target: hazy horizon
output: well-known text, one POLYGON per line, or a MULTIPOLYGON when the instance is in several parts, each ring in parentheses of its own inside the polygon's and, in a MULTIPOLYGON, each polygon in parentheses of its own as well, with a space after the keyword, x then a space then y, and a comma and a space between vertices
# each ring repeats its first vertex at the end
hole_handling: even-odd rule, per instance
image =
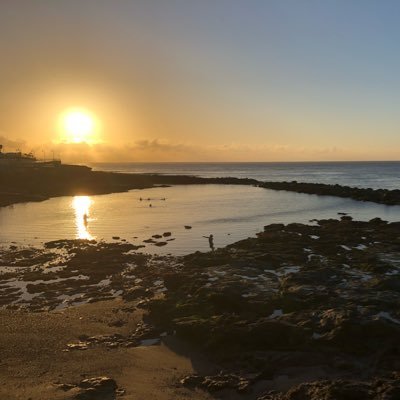
POLYGON ((8 152, 18 148, 26 152, 33 150, 38 158, 57 156, 68 162, 247 162, 395 161, 400 159, 399 110, 400 85, 398 45, 400 34, 397 18, 400 4, 392 0, 378 1, 252 0, 191 1, 75 0, 5 0, 0 3, 0 43, 2 50, 0 113, 0 142, 8 152))

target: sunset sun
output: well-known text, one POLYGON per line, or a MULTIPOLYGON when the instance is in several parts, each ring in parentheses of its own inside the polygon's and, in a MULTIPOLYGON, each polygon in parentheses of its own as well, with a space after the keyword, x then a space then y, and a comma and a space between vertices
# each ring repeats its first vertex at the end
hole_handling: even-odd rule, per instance
POLYGON ((69 143, 87 143, 89 144, 98 142, 98 134, 96 131, 96 118, 88 111, 81 109, 71 109, 63 112, 61 119, 61 126, 63 141, 69 143))

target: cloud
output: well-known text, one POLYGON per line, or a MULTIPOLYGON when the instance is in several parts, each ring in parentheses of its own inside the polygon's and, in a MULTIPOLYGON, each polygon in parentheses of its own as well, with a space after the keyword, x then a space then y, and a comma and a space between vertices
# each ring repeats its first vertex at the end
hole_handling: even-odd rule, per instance
POLYGON ((191 150, 193 150, 193 146, 189 146, 184 144, 178 143, 171 143, 167 141, 158 139, 151 140, 142 140, 136 141, 132 147, 133 149, 138 150, 158 151, 177 152, 181 152, 191 150))
POLYGON ((101 143, 90 145, 82 143, 80 144, 69 144, 63 143, 41 146, 48 149, 52 148, 59 157, 67 162, 130 162, 161 161, 189 161, 196 157, 201 157, 201 151, 198 146, 172 142, 156 138, 149 140, 139 140, 134 142, 117 145, 106 143, 101 143))
POLYGON ((4 133, 0 131, 0 144, 3 145, 3 149, 6 151, 14 151, 18 149, 21 149, 25 147, 25 142, 22 140, 13 140, 6 137, 4 133))
MULTIPOLYGON (((51 158, 53 155, 66 163, 78 163, 83 164, 97 162, 206 162, 219 161, 223 162, 276 161, 283 161, 287 160, 296 161, 343 160, 362 159, 362 153, 354 153, 345 148, 333 147, 318 147, 296 146, 285 144, 266 144, 227 143, 217 145, 205 143, 200 144, 170 141, 162 138, 154 138, 150 139, 141 139, 136 141, 121 144, 103 143, 94 144, 78 143, 48 143, 37 146, 33 151, 38 158, 51 158)), ((6 144, 23 145, 23 142, 5 140, 6 144)))

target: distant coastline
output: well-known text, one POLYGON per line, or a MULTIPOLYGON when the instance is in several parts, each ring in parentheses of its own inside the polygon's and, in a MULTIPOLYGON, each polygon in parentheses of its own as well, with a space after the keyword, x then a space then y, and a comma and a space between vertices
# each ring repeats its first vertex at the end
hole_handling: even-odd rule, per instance
POLYGON ((91 167, 61 164, 48 168, 6 168, 0 169, 0 206, 6 206, 18 203, 33 201, 41 201, 54 197, 65 196, 105 194, 123 192, 134 189, 150 188, 159 185, 221 184, 246 185, 251 185, 274 190, 282 190, 300 193, 348 198, 360 201, 368 201, 388 205, 400 205, 400 190, 396 189, 391 190, 387 189, 358 188, 335 184, 313 183, 293 181, 262 181, 255 179, 231 177, 212 177, 208 178, 186 175, 171 175, 93 171, 91 167))
POLYGON ((289 182, 294 181, 308 183, 338 184, 343 186, 378 189, 388 189, 392 190, 400 188, 400 162, 396 161, 392 162, 357 162, 205 162, 201 163, 191 162, 155 162, 149 163, 143 162, 97 163, 89 165, 95 170, 100 171, 143 174, 186 175, 208 178, 224 177, 247 178, 259 181, 289 182))

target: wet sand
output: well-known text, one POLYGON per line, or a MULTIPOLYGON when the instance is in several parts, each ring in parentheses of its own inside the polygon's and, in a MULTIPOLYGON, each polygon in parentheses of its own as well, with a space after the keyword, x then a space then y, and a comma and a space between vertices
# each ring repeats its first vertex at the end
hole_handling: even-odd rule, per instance
POLYGON ((121 300, 111 300, 67 309, 63 311, 47 313, 33 313, 21 311, 0 310, 0 372, 0 398, 9 400, 20 399, 44 400, 71 399, 79 393, 79 389, 73 387, 65 392, 62 388, 62 384, 73 385, 86 378, 105 376, 113 377, 125 399, 142 399, 147 398, 164 400, 171 399, 210 399, 211 397, 203 392, 190 390, 176 385, 181 378, 195 371, 204 373, 211 370, 210 366, 191 350, 191 359, 187 355, 189 350, 172 339, 170 343, 153 346, 112 349, 102 346, 83 351, 65 351, 67 343, 74 341, 81 335, 108 335, 117 333, 124 335, 134 329, 142 317, 142 311, 138 310, 132 312, 132 305, 121 300), (121 327, 109 326, 122 317, 126 323, 121 327), (180 354, 169 347, 180 350, 180 354))

